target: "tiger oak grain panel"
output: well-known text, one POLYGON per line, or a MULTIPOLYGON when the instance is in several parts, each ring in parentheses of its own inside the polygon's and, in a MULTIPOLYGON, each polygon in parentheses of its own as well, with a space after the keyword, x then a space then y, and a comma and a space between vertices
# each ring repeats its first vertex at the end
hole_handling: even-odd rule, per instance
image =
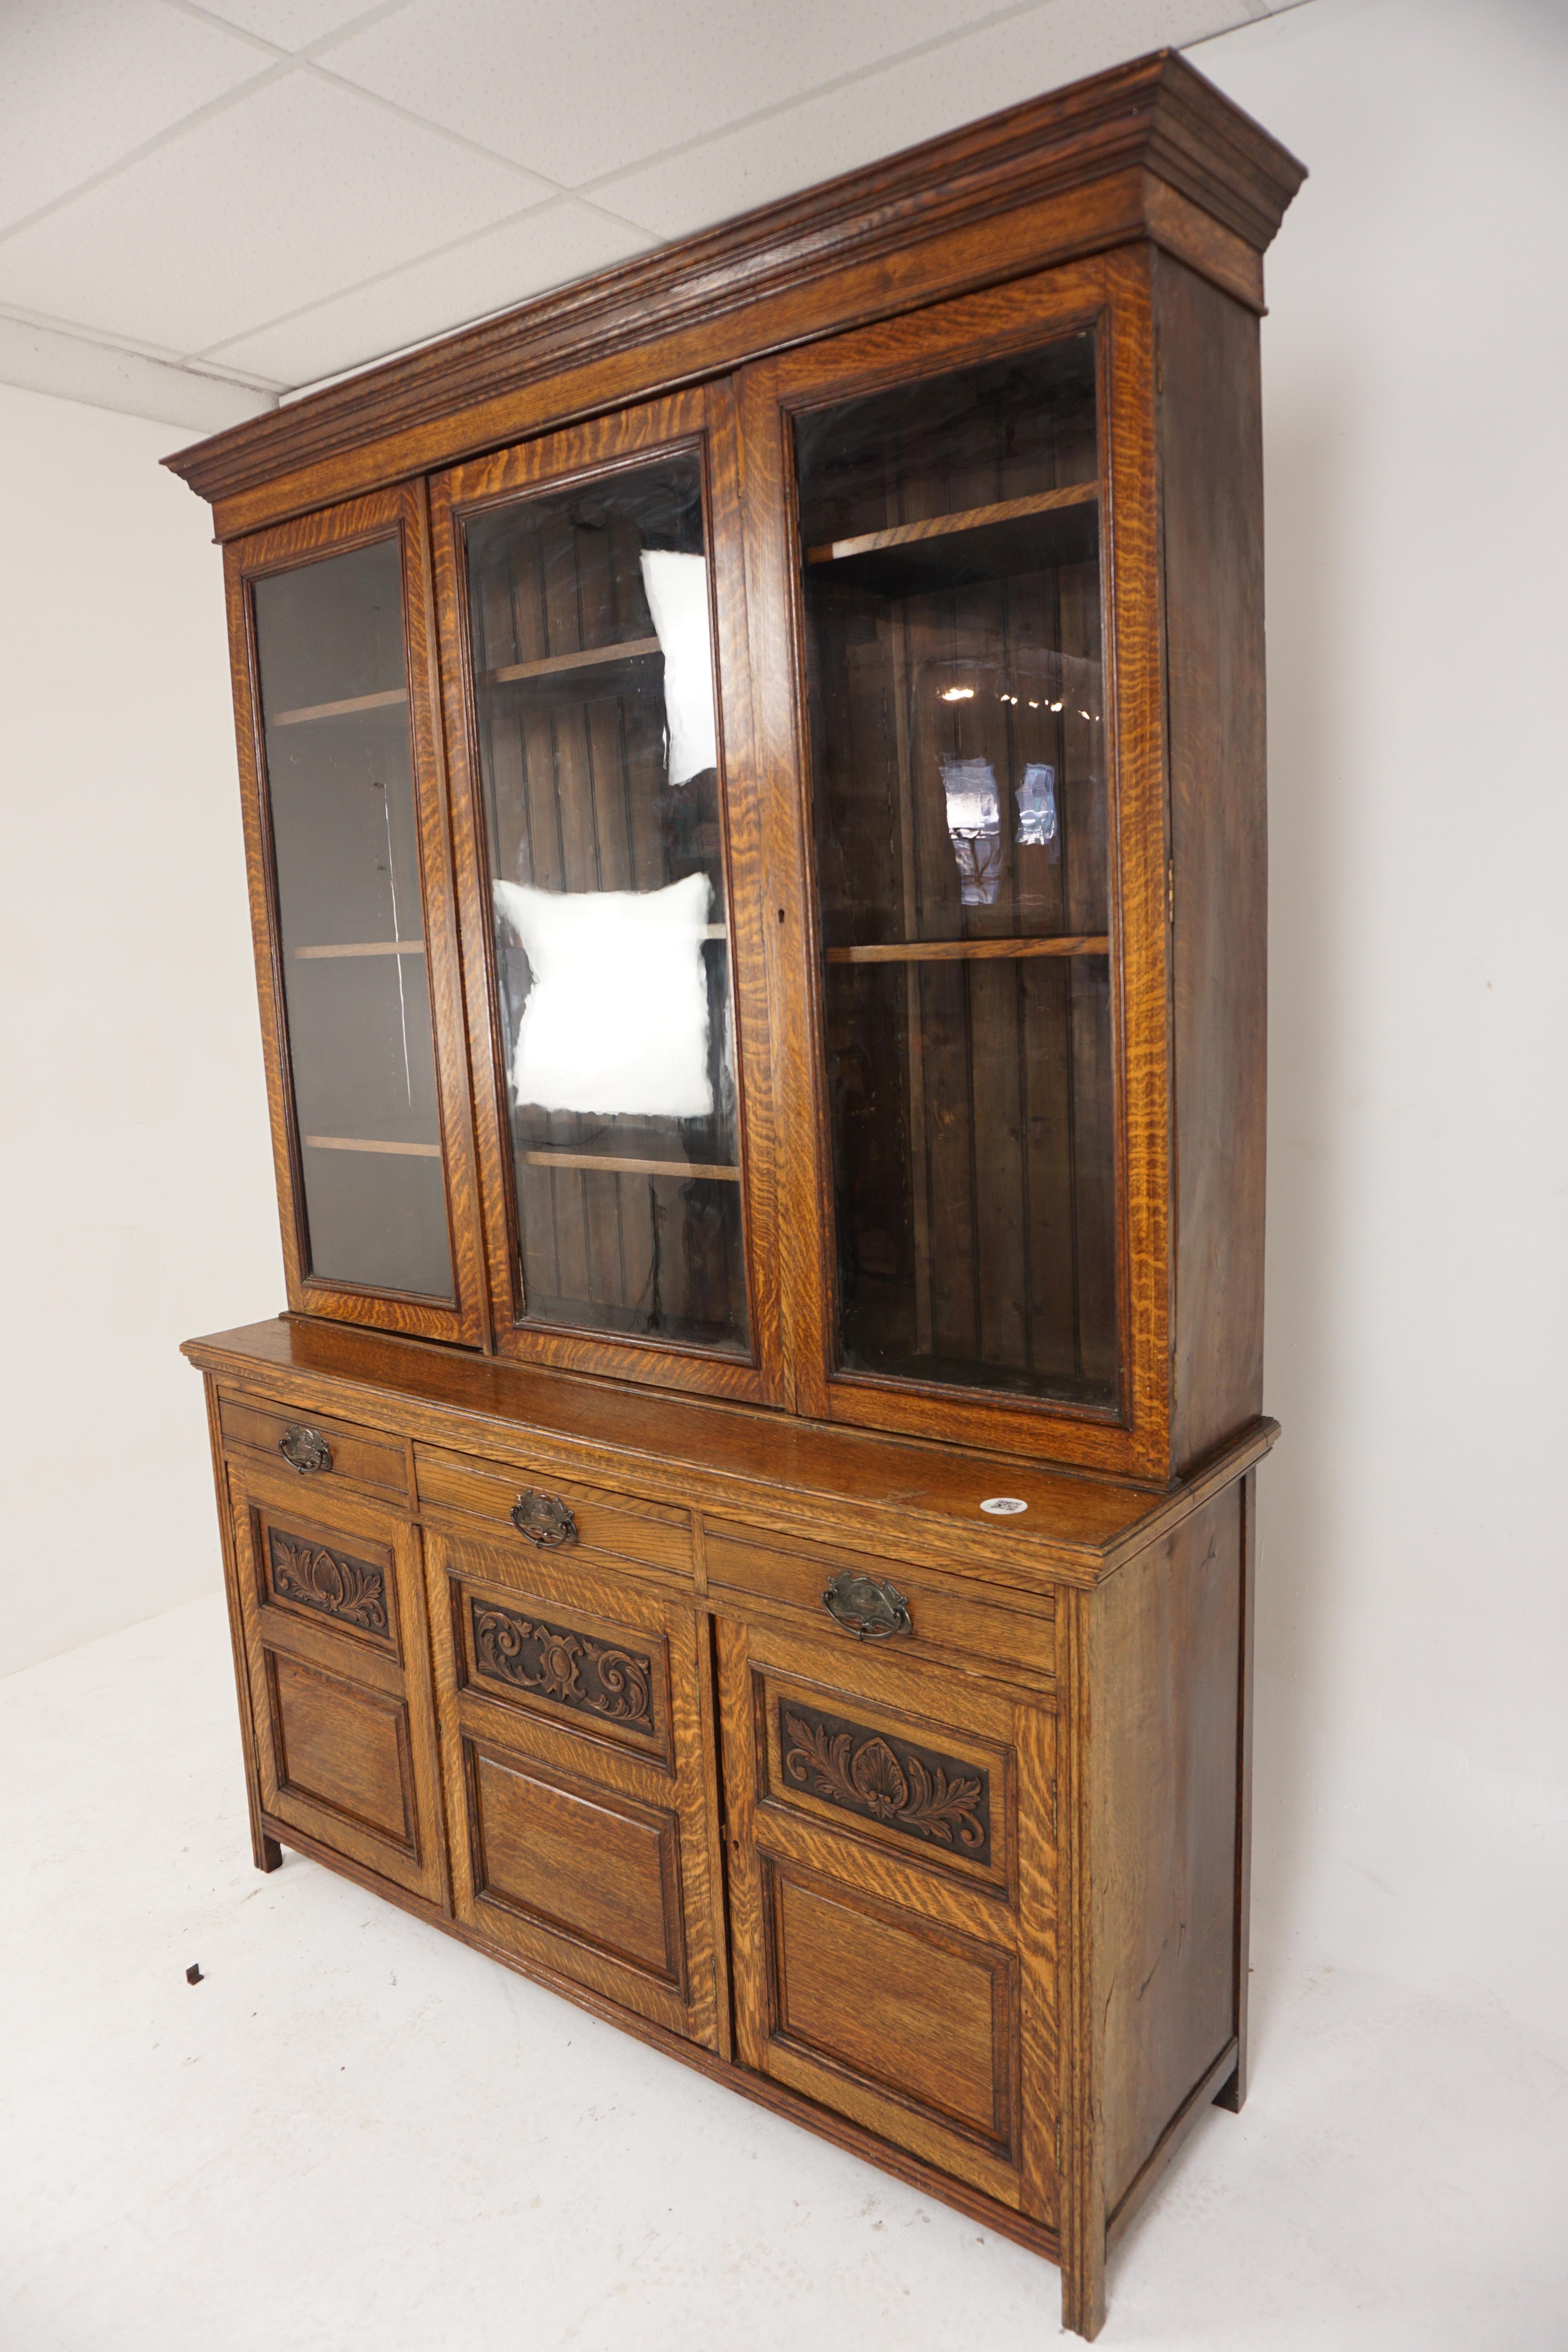
POLYGON ((1111 2215, 1176 2109, 1236 2033, 1237 1842, 1238 1696, 1243 1562, 1239 1486, 1234 1486, 1108 1586, 1089 1621, 1089 1658, 1094 1715, 1089 1832, 1097 1861, 1096 1980, 1107 2085, 1104 2169, 1107 2212, 1111 2215))
POLYGON ((281 1654, 269 1653, 267 1661, 278 1785, 281 1797, 303 1796, 417 1859, 406 1707, 398 1702, 281 1654))
POLYGON ((1007 2152, 1012 2105, 1013 1990, 1006 1957, 925 1926, 883 1913, 847 1892, 770 1864, 765 1884, 771 1926, 773 2036, 860 2077, 943 2123, 964 2128, 1007 2152))
POLYGON ((1164 397, 1159 409, 1170 730, 1173 965, 1177 1134, 1174 1234, 1175 1382, 1173 1454, 1179 1465, 1200 1459, 1261 1410, 1267 1018, 1267 820, 1261 404, 1256 316, 1177 262, 1161 255, 1153 279, 1164 397))
POLYGON ((606 1955, 679 1988, 681 1972, 675 1815, 555 1781, 521 1758, 468 1744, 476 1897, 481 1906, 498 1903, 602 1949, 606 1955))

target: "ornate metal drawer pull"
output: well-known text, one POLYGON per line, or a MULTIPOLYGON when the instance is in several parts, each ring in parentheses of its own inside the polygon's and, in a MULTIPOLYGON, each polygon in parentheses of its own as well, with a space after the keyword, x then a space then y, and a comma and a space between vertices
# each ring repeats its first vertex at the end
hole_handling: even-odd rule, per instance
POLYGON ((578 1529, 571 1509, 563 1499, 536 1489, 527 1489, 520 1495, 509 1516, 520 1533, 538 1547, 552 1548, 578 1541, 578 1529))
POLYGON ((825 1608, 842 1629, 863 1640, 881 1640, 914 1633, 907 1598, 891 1583, 846 1570, 836 1577, 822 1595, 825 1608))
POLYGON ((285 1459, 300 1473, 308 1474, 330 1470, 334 1458, 327 1440, 317 1431, 303 1424, 295 1423, 288 1427, 279 1442, 279 1450, 285 1459))

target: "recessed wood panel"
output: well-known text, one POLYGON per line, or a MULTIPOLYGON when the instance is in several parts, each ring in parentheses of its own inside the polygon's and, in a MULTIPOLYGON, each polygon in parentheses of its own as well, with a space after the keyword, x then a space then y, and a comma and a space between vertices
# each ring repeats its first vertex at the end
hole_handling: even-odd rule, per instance
POLYGON ((1016 1769, 1009 1735, 1011 1702, 969 1686, 950 1666, 942 1685, 932 1675, 900 1674, 883 1659, 894 1643, 839 1643, 829 1635, 811 1655, 794 1640, 789 1659, 754 1668, 751 1694, 755 1781, 769 1839, 783 1835, 785 1817, 818 1825, 859 1845, 869 1840, 898 1863, 1011 1898, 1016 1880, 1016 1769), (988 1717, 1001 1738, 978 1735, 988 1717))
POLYGON ((412 1853, 416 1851, 416 1814, 405 1706, 280 1654, 268 1654, 278 1780, 281 1792, 305 1797, 412 1853))
POLYGON ((459 1686, 501 1704, 629 1745, 637 1752, 669 1760, 668 1656, 667 1637, 652 1628, 620 1625, 489 1584, 453 1574, 447 1582, 459 1686))
POLYGON ((389 1564, 323 1543, 310 1533, 268 1522, 258 1549, 265 1580, 264 1602, 308 1611, 311 1615, 393 1645, 389 1564))
POLYGON ((1242 1562, 1241 1487, 1235 1485, 1103 1589, 1089 1622, 1089 1660, 1097 1690, 1115 1696, 1101 1710, 1089 1763, 1090 1832, 1098 1862, 1095 1893, 1096 2019, 1118 2094, 1104 2118, 1106 2208, 1112 2212, 1182 2102, 1237 2032, 1237 1882, 1242 1562))
MULTIPOLYGON (((401 1664, 403 1653, 402 1605, 393 1542, 377 1540, 371 1528, 384 1537, 389 1529, 379 1514, 364 1517, 351 1507, 345 1516, 341 1501, 330 1523, 278 1501, 280 1481, 254 1479, 236 1467, 246 1495, 245 1523, 253 1566, 258 1623, 275 1629, 281 1619, 333 1631, 363 1650, 374 1650, 401 1664)), ((279 1646, 292 1646, 270 1630, 268 1637, 279 1646)))
POLYGON ((1007 1956, 862 1902, 822 1881, 807 1882, 770 1864, 765 1881, 772 1931, 773 2033, 923 2110, 1005 2148, 1010 2130, 1011 1965, 1007 1956))
POLYGON ((466 1744, 476 1894, 480 1904, 495 1903, 588 1943, 616 1959, 675 1986, 681 1976, 676 1813, 564 1784, 527 1759, 501 1755, 470 1741, 466 1744))
POLYGON ((776 1701, 778 1748, 783 1782, 861 1818, 878 1822, 922 1845, 942 1853, 957 1853, 984 1864, 991 1861, 991 1775, 983 1769, 967 1769, 960 1760, 870 1730, 843 1717, 828 1714, 784 1696, 776 1701))

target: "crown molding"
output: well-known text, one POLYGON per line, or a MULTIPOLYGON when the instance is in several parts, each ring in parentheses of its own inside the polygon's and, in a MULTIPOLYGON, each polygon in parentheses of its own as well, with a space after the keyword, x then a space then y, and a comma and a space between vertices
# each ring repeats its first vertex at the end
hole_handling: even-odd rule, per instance
POLYGON ((1165 244, 1260 310, 1260 257, 1305 174, 1304 166, 1174 51, 1163 51, 1094 76, 566 286, 180 451, 163 461, 205 499, 223 505, 222 536, 394 477, 389 467, 413 472, 589 411, 572 379, 597 367, 603 402, 636 395, 611 384, 602 363, 618 354, 647 353, 638 391, 664 391, 788 344, 794 297, 835 278, 856 289, 833 326, 860 323, 909 307, 910 253, 1032 205, 1042 215, 1034 246, 1014 247, 998 274, 1014 276, 1140 236, 1165 244), (558 401, 536 396, 555 379, 562 384, 558 401))

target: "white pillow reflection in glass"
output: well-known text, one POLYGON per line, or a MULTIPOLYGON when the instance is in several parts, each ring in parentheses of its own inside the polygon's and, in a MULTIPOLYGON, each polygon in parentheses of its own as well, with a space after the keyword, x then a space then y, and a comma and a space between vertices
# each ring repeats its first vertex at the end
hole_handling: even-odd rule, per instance
POLYGON ((497 879, 494 902, 526 951, 533 977, 518 1034, 510 1076, 516 1103, 574 1112, 681 1118, 707 1117, 713 1109, 709 1062, 709 1000, 702 950, 710 916, 712 888, 706 875, 696 874, 658 891, 561 895, 497 879))
POLYGON ((645 589, 664 658, 664 696, 668 741, 668 783, 678 788, 694 776, 718 765, 706 557, 697 554, 645 550, 640 559, 645 589))

